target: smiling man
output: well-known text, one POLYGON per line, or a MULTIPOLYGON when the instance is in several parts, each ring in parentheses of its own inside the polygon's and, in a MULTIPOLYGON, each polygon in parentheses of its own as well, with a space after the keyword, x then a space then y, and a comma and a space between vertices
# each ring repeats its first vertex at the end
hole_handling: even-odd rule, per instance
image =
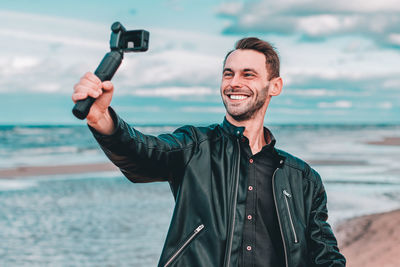
POLYGON ((158 266, 189 266, 193 267, 230 266, 345 266, 345 259, 339 252, 334 235, 327 221, 326 195, 320 176, 305 162, 275 147, 275 139, 270 131, 263 126, 266 111, 272 97, 281 94, 282 80, 279 76, 279 57, 269 43, 255 38, 246 38, 237 42, 235 49, 225 56, 221 86, 221 96, 226 109, 226 115, 223 123, 204 127, 185 126, 170 134, 164 134, 157 137, 143 134, 130 126, 119 117, 110 106, 113 90, 111 82, 102 82, 92 73, 85 74, 77 84, 72 98, 74 102, 91 96, 97 99, 87 117, 87 123, 104 152, 121 170, 126 177, 133 182, 168 181, 175 200, 175 209, 158 266))

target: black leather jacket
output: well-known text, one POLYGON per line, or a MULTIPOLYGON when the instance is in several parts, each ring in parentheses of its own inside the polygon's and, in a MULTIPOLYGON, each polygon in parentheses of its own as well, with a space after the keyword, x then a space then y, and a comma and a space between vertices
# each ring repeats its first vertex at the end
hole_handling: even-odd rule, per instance
MULTIPOLYGON (((234 266, 238 261, 239 253, 232 253, 232 247, 240 246, 244 211, 237 210, 237 191, 247 189, 247 181, 241 181, 239 168, 240 150, 239 141, 243 134, 244 128, 234 126, 225 120, 221 125, 212 125, 208 127, 185 126, 176 130, 173 134, 163 134, 156 137, 143 134, 132 128, 122 120, 111 109, 116 125, 116 131, 110 136, 104 136, 91 129, 104 152, 120 169, 125 176, 133 182, 168 181, 176 202, 169 230, 159 262, 159 266, 176 266, 205 267, 234 266)), ((345 266, 345 259, 339 252, 334 235, 327 221, 326 194, 320 176, 304 162, 280 150, 275 150, 280 163, 273 176, 273 191, 285 252, 286 266, 345 266)))

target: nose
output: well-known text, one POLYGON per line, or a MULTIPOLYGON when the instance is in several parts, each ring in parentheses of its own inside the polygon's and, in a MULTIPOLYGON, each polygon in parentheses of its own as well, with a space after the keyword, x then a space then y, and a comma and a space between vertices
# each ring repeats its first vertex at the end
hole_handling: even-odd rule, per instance
POLYGON ((240 75, 232 75, 234 76, 230 79, 230 83, 229 83, 232 88, 240 88, 242 84, 241 85, 241 80, 239 76, 240 75))

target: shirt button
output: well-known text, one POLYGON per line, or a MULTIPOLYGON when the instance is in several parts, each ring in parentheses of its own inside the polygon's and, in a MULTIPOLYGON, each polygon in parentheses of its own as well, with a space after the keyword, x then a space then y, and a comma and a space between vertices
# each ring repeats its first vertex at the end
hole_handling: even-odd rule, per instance
POLYGON ((252 191, 253 189, 252 185, 251 187, 250 185, 248 188, 249 191, 252 191))
POLYGON ((252 249, 252 247, 250 246, 248 246, 246 247, 247 251, 251 251, 252 249))
POLYGON ((253 159, 250 159, 249 162, 252 163, 253 163, 253 159))
POLYGON ((252 219, 252 215, 248 215, 247 217, 249 221, 250 220, 252 219))

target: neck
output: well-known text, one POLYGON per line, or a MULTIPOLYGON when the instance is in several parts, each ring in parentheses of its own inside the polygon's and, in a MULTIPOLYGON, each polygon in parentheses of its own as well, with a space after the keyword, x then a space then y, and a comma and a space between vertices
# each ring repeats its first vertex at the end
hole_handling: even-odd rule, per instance
POLYGON ((264 114, 256 114, 255 117, 245 121, 237 121, 228 114, 226 114, 226 119, 233 125, 240 127, 245 127, 245 130, 243 134, 247 137, 249 141, 249 145, 253 155, 261 151, 262 147, 271 141, 269 140, 265 140, 264 135, 264 129, 263 125, 265 112, 264 114))

